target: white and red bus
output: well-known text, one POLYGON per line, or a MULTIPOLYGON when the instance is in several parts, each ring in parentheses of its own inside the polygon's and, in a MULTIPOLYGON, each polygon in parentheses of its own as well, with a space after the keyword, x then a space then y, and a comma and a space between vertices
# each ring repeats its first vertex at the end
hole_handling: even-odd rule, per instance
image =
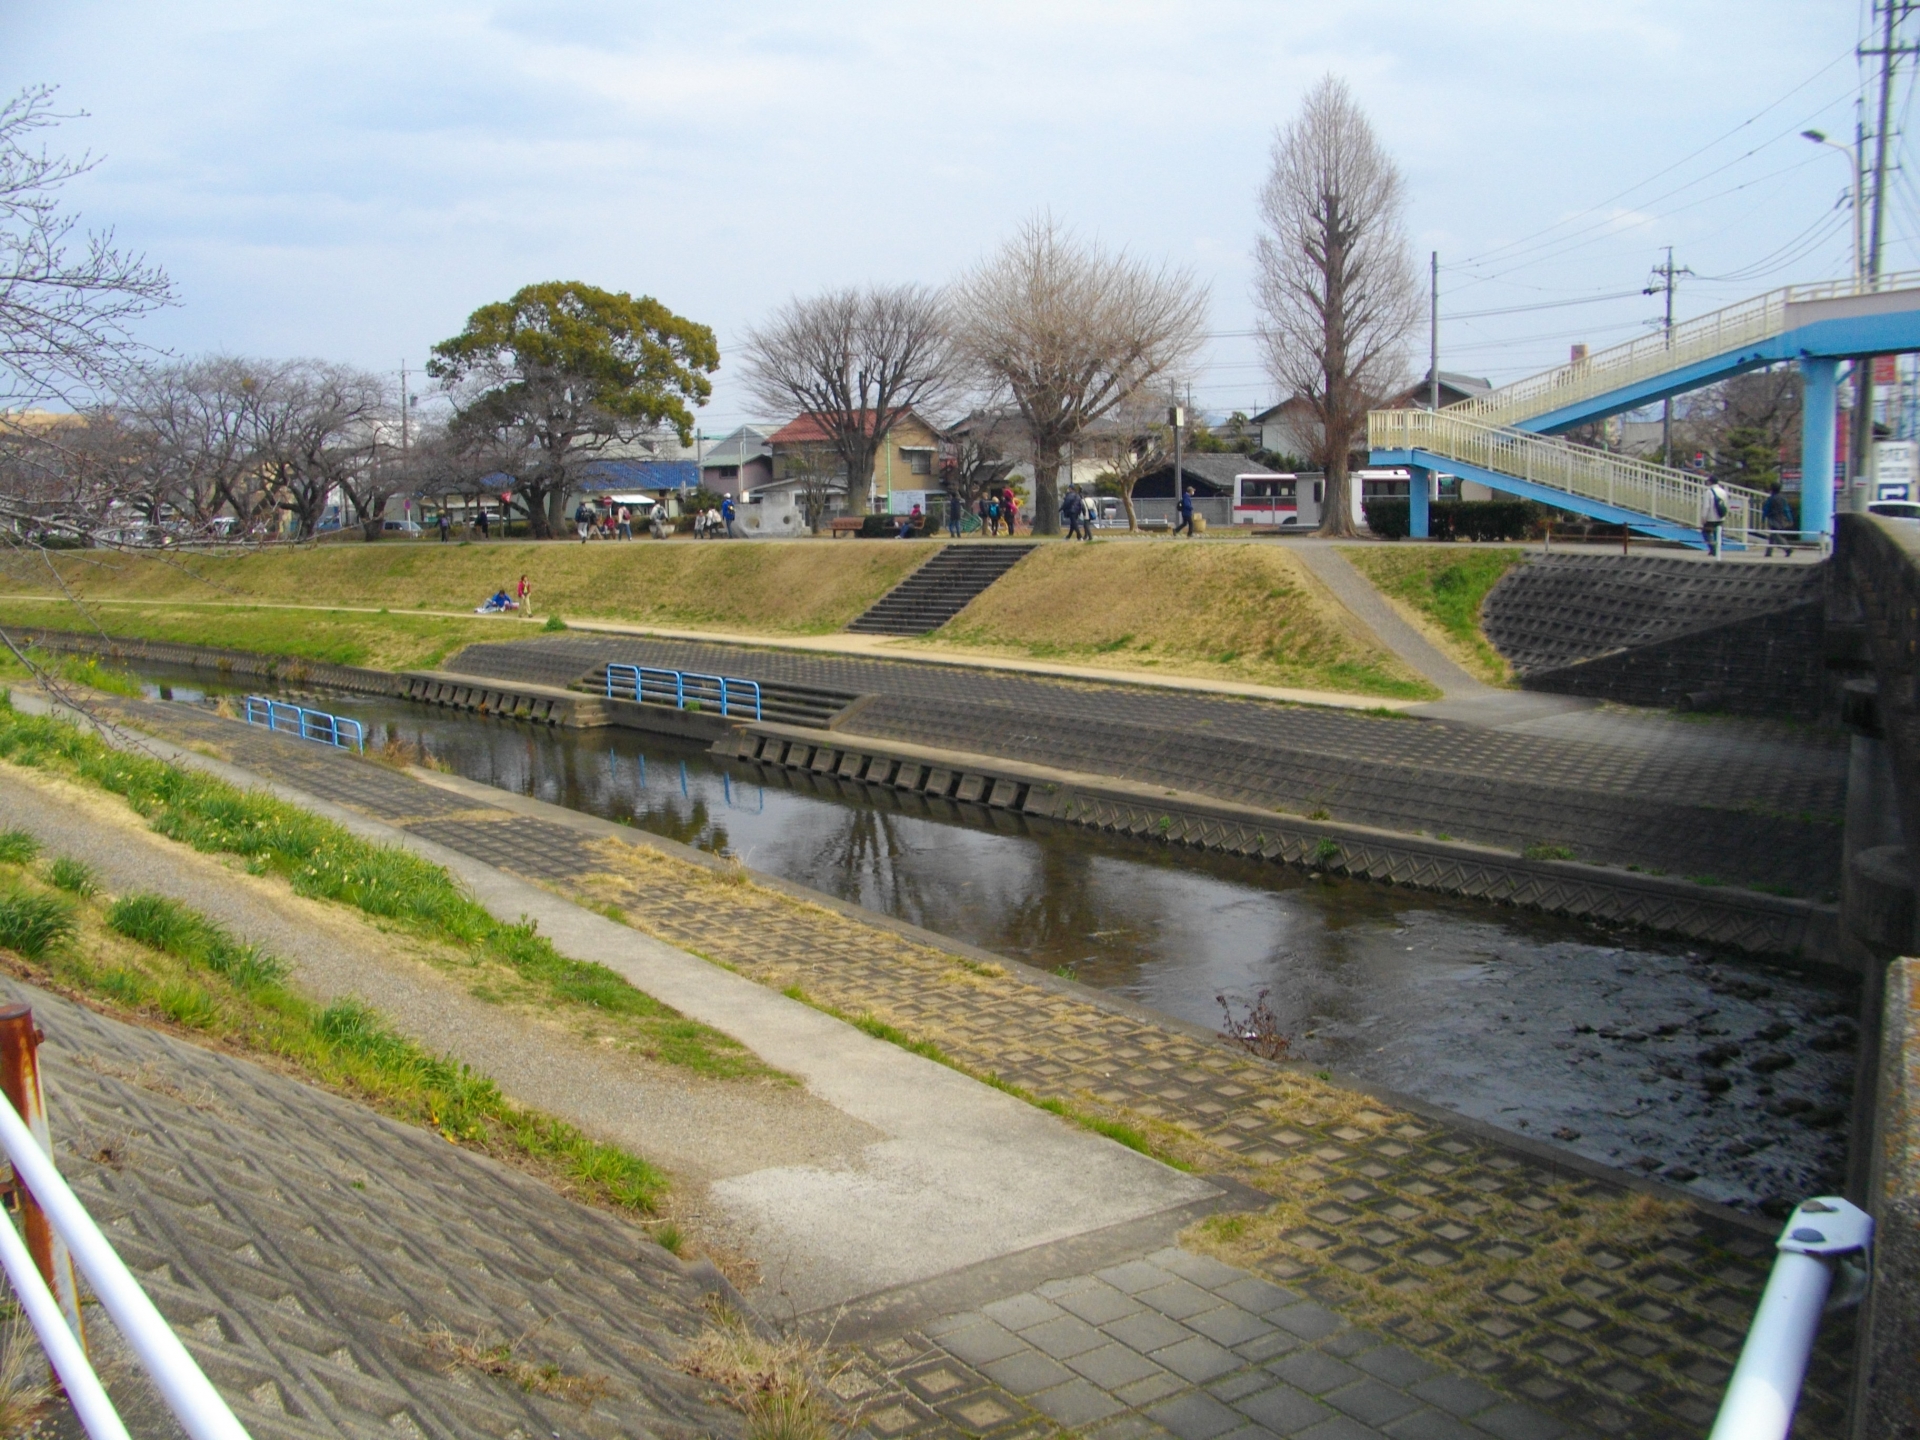
MULTIPOLYGON (((1235 525, 1293 526, 1302 523, 1300 511, 1299 477, 1293 474, 1252 473, 1235 476, 1234 486, 1232 520, 1235 525)), ((1317 505, 1308 507, 1317 520, 1317 505)))

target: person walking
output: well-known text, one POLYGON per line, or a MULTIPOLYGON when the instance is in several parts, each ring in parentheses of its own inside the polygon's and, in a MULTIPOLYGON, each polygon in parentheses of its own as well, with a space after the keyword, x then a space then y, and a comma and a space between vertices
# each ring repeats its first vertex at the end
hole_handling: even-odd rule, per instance
POLYGON ((618 526, 618 539, 632 541, 631 511, 629 507, 623 504, 617 512, 618 526))
POLYGON ((962 534, 962 513, 960 500, 956 491, 950 486, 945 489, 944 513, 946 528, 950 539, 958 541, 962 534))
POLYGON ((1711 556, 1716 559, 1721 558, 1724 523, 1730 511, 1730 498, 1723 484, 1716 479, 1711 479, 1701 494, 1700 526, 1703 539, 1711 556))
POLYGON ((723 523, 723 538, 741 538, 737 525, 738 514, 734 499, 731 495, 723 496, 721 507, 721 516, 723 523))
POLYGON ((516 602, 522 618, 526 618, 531 615, 530 602, 531 589, 527 575, 523 573, 519 578, 516 590, 516 602))
POLYGON ((1770 558, 1777 543, 1784 556, 1791 556, 1793 550, 1794 528, 1794 517, 1791 504, 1785 499, 1780 481, 1775 480, 1770 486, 1761 510, 1762 525, 1768 531, 1765 557, 1770 558))
POLYGON ((1019 499, 1010 488, 1004 488, 1001 496, 1003 516, 1009 538, 1015 537, 1019 511, 1019 499))
POLYGON ((478 522, 482 540, 490 540, 490 523, 489 512, 483 504, 478 510, 478 522))
POLYGON ((439 540, 445 544, 449 539, 451 526, 449 513, 443 508, 438 517, 439 540))
POLYGON ((1178 522, 1173 533, 1177 535, 1184 531, 1190 539, 1195 536, 1194 521, 1194 489, 1190 486, 1185 488, 1178 502, 1178 522))
POLYGON ((998 496, 989 496, 984 503, 984 521, 987 532, 992 537, 998 538, 1000 518, 1000 502, 998 496))
POLYGON ((577 507, 574 518, 581 543, 586 544, 594 529, 594 512, 586 502, 582 501, 577 507))

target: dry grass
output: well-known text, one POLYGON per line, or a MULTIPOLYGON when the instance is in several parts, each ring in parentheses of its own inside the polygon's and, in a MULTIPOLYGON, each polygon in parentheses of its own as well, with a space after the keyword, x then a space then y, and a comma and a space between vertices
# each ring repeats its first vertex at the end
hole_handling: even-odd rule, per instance
MULTIPOLYGON (((54 557, 70 588, 85 598, 177 602, 325 604, 392 610, 469 610, 498 588, 511 588, 523 572, 530 579, 535 616, 597 617, 668 626, 780 633, 826 633, 842 628, 935 549, 930 542, 805 541, 775 544, 662 543, 445 545, 424 541, 291 547, 241 555, 183 555, 165 560, 123 556, 54 557)), ((16 561, 0 563, 6 589, 14 593, 58 594, 45 573, 16 561)), ((512 618, 468 622, 496 636, 537 628, 512 618)))
POLYGON ((537 1326, 511 1341, 492 1335, 463 1337, 440 1325, 426 1332, 424 1346, 450 1373, 460 1369, 505 1379, 523 1391, 566 1400, 585 1406, 612 1393, 612 1385, 606 1376, 571 1373, 556 1363, 528 1360, 519 1351, 541 1327, 537 1326))
POLYGON ((795 1336, 768 1338, 756 1333, 739 1314, 717 1299, 708 1300, 709 1324, 681 1359, 681 1369, 715 1387, 720 1398, 746 1415, 748 1440, 832 1440, 850 1430, 855 1419, 843 1413, 830 1394, 826 1350, 821 1345, 795 1336))
MULTIPOLYGON (((39 1346, 29 1323, 23 1318, 15 1318, 8 1323, 0 1349, 0 1440, 27 1435, 37 1427, 54 1393, 40 1358, 39 1346)), ((0 1223, 13 1223, 1 1216, 0 1223)))
POLYGON ((1155 541, 1046 546, 1036 552, 926 642, 993 654, 1398 698, 1427 698, 1437 693, 1366 630, 1278 544, 1189 544, 1155 541))

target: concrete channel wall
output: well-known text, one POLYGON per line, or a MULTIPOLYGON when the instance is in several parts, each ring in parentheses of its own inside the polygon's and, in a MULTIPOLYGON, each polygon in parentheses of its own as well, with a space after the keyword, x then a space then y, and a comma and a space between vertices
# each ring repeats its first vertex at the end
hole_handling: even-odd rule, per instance
POLYGON ((1837 954, 1833 907, 1729 887, 1714 887, 1566 861, 1531 859, 1494 848, 1266 811, 1192 794, 1168 792, 1127 782, 834 732, 752 724, 715 744, 714 753, 865 786, 883 786, 927 802, 971 806, 1082 825, 1127 835, 1609 923, 1632 924, 1761 954, 1826 964, 1837 954))

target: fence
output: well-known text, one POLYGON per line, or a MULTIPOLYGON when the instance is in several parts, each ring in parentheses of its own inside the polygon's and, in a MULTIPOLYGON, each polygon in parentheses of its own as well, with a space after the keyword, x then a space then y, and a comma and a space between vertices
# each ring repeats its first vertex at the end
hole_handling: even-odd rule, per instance
POLYGON ((88 1360, 73 1271, 75 1263, 191 1440, 249 1440, 249 1436, 62 1177, 54 1163, 37 1063, 38 1033, 29 1007, 15 1004, 0 1010, 0 1044, 7 1103, 0 1105, 0 1141, 19 1185, 27 1239, 24 1243, 11 1220, 0 1214, 0 1262, 85 1430, 92 1440, 127 1440, 128 1433, 88 1360))
POLYGON ((245 699, 245 718, 248 724, 259 724, 278 732, 294 733, 305 739, 364 752, 364 728, 359 721, 260 695, 247 695, 245 699))
POLYGON ((713 705, 723 717, 733 718, 737 715, 758 722, 762 717, 762 699, 760 683, 747 679, 625 664, 609 664, 605 670, 605 697, 612 699, 627 699, 640 703, 672 704, 676 709, 703 709, 713 705))
MULTIPOLYGON (((1369 445, 1376 450, 1419 449, 1574 496, 1660 520, 1691 531, 1698 528, 1705 481, 1670 468, 1467 417, 1452 407, 1443 411, 1405 410, 1375 411, 1369 417, 1369 445)), ((1758 492, 1728 485, 1729 511, 1724 524, 1724 539, 1733 544, 1750 544, 1764 499, 1758 492)))

